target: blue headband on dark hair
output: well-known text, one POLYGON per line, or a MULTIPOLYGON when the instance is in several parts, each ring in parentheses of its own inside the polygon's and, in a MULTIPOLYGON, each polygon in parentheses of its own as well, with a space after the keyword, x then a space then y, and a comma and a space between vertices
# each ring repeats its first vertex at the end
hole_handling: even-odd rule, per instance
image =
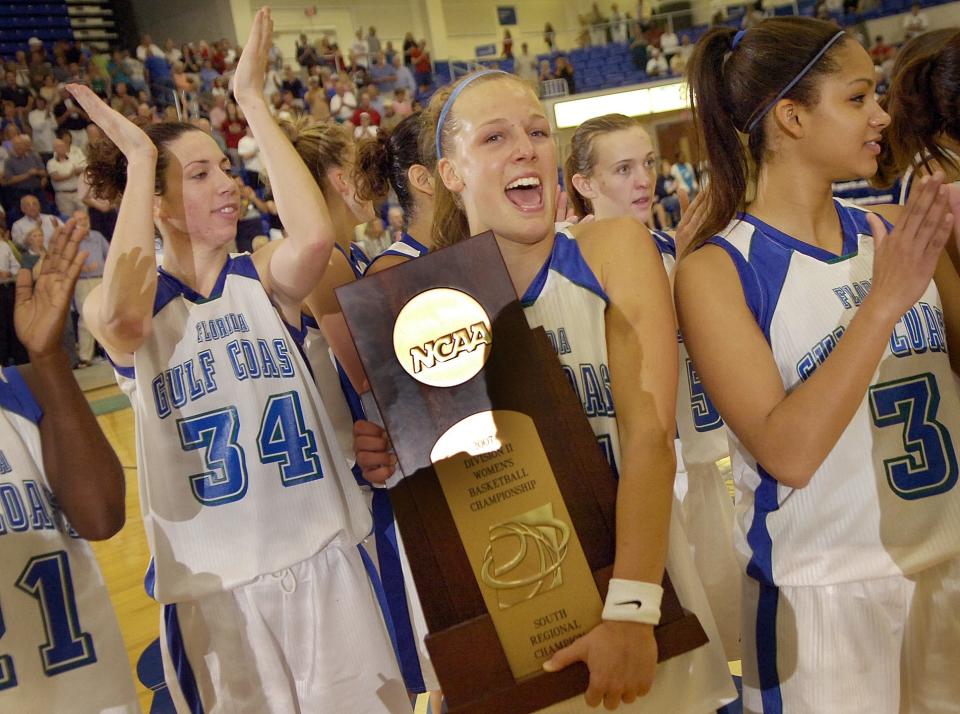
POLYGON ((739 44, 746 32, 746 29, 740 29, 734 36, 731 46, 731 51, 735 50, 739 44))
POLYGON ((483 70, 467 76, 451 93, 444 103, 437 122, 435 139, 436 159, 438 160, 442 157, 441 140, 442 129, 453 104, 457 98, 468 85, 475 80, 481 77, 493 74, 508 74, 501 70, 489 70, 483 70))
POLYGON ((837 41, 845 36, 845 32, 841 30, 831 37, 823 47, 818 52, 800 71, 758 114, 753 115, 744 128, 743 132, 749 134, 774 106, 792 89, 797 85, 801 80, 837 41))

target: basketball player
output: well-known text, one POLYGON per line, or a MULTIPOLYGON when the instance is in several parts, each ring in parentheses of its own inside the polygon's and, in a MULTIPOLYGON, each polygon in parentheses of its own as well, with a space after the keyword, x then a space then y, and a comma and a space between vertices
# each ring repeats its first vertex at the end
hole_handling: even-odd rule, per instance
POLYGON ((776 18, 740 33, 716 27, 700 40, 688 65, 697 124, 709 153, 711 177, 703 221, 676 274, 677 307, 684 338, 705 385, 731 431, 735 479, 738 487, 737 544, 744 568, 743 649, 745 712, 926 713, 956 711, 960 682, 954 673, 960 641, 960 533, 960 497, 955 437, 960 433, 960 405, 955 385, 960 283, 943 251, 953 224, 939 174, 921 181, 894 230, 875 215, 831 198, 832 181, 871 176, 876 171, 882 131, 890 119, 876 101, 873 64, 861 46, 833 24, 804 18, 776 18), (745 133, 756 174, 750 174, 741 135, 745 133), (745 205, 748 182, 756 184, 755 197, 745 205))
POLYGON ((147 579, 148 590, 165 605, 161 639, 166 677, 178 711, 285 712, 409 712, 409 704, 357 545, 370 529, 369 515, 341 454, 300 350, 300 305, 329 263, 335 234, 322 192, 269 112, 262 91, 272 32, 270 10, 258 10, 234 79, 234 93, 257 139, 288 237, 275 251, 230 257, 226 250, 236 231, 238 197, 228 160, 208 135, 187 124, 158 124, 141 130, 105 105, 83 86, 69 89, 114 144, 94 147, 87 170, 92 187, 102 197, 122 196, 115 242, 107 263, 102 288, 86 302, 91 328, 106 347, 136 410, 142 511, 153 560, 147 579), (163 262, 158 271, 153 264, 154 215, 164 242, 163 262))
POLYGON ((404 119, 390 132, 381 131, 377 138, 360 143, 359 149, 357 178, 360 194, 372 200, 384 198, 392 189, 403 212, 406 227, 399 239, 395 240, 387 249, 373 260, 369 269, 372 274, 427 253, 432 247, 430 232, 433 215, 433 171, 435 164, 433 148, 422 136, 422 114, 418 112, 404 119))
MULTIPOLYGON (((695 563, 719 629, 728 661, 739 659, 740 622, 740 580, 732 542, 733 506, 717 462, 729 455, 726 431, 722 420, 704 390, 681 340, 679 387, 677 398, 678 466, 675 488, 683 517, 683 526, 691 545, 695 563)), ((635 119, 617 113, 589 119, 578 127, 571 140, 571 150, 565 165, 565 174, 571 201, 579 217, 593 213, 598 219, 632 216, 645 225, 650 222, 657 161, 649 135, 635 119)), ((650 231, 668 275, 672 273, 676 260, 676 246, 672 236, 662 231, 650 231)), ((582 228, 575 226, 568 230, 575 237, 582 228)))
MULTIPOLYGON (((657 253, 644 228, 630 219, 591 224, 576 241, 554 232, 557 154, 540 103, 525 84, 505 73, 487 71, 472 75, 436 94, 425 114, 426 127, 435 128, 438 173, 435 182, 434 244, 444 245, 486 230, 493 230, 530 324, 544 326, 562 348, 560 362, 599 385, 609 385, 585 403, 588 417, 614 471, 619 474, 617 552, 611 591, 640 598, 651 608, 627 611, 608 599, 603 623, 549 660, 544 668, 553 672, 581 659, 592 671, 585 703, 642 712, 711 712, 735 696, 712 619, 681 530, 670 526, 672 481, 674 472, 673 428, 676 381, 675 331, 667 282, 657 253), (659 586, 666 560, 682 603, 696 612, 711 636, 712 643, 658 666, 651 625, 659 621, 659 586)), ((549 711, 581 711, 585 699, 578 697, 551 707, 549 711)))
MULTIPOLYGON (((433 211, 433 151, 428 138, 424 141, 420 112, 403 119, 391 132, 381 131, 377 138, 359 143, 356 176, 359 196, 369 200, 382 200, 392 189, 403 211, 406 227, 401 236, 371 262, 366 274, 373 274, 428 253, 432 245, 430 234, 433 211)), ((373 488, 372 499, 376 552, 381 576, 395 631, 400 661, 410 692, 430 692, 430 708, 438 713, 442 705, 442 694, 424 643, 428 630, 385 487, 373 488)), ((379 414, 371 392, 361 395, 365 412, 354 425, 354 437, 382 439, 379 414)), ((392 475, 397 462, 391 458, 384 468, 378 460, 372 479, 377 482, 392 475)), ((388 486, 403 475, 397 473, 383 485, 388 486)))
MULTIPOLYGON (((333 290, 361 277, 368 264, 351 252, 354 227, 375 217, 370 196, 360 196, 355 180, 360 182, 357 149, 352 137, 337 124, 301 122, 285 127, 295 148, 323 193, 337 233, 337 244, 328 269, 305 301, 306 353, 311 369, 344 453, 352 455, 352 429, 354 422, 365 418, 365 406, 354 383, 362 388, 366 378, 343 367, 357 360, 333 290)), ((419 639, 410 620, 423 617, 418 602, 408 600, 402 569, 402 549, 398 541, 389 499, 385 491, 374 489, 351 459, 349 465, 363 491, 373 519, 371 536, 364 539, 364 561, 381 603, 407 689, 412 693, 428 692, 428 683, 437 687, 422 640, 426 630, 423 625, 419 639)))
POLYGON ((929 174, 938 167, 946 173, 948 182, 960 182, 960 106, 957 101, 960 76, 957 67, 960 60, 960 31, 955 27, 931 31, 918 36, 906 43, 898 52, 892 75, 890 88, 884 98, 885 107, 891 116, 891 122, 885 133, 885 142, 880 159, 880 170, 876 178, 879 185, 889 185, 902 176, 900 204, 904 205, 914 176, 929 174))
POLYGON ((124 474, 74 378, 61 345, 62 329, 86 253, 76 253, 82 236, 72 220, 55 231, 36 280, 26 268, 19 273, 16 286, 15 329, 30 356, 30 365, 0 369, 0 552, 3 564, 0 587, 0 710, 6 712, 57 712, 78 711, 135 714, 139 709, 125 649, 100 571, 87 540, 104 540, 119 531, 124 521, 124 474))

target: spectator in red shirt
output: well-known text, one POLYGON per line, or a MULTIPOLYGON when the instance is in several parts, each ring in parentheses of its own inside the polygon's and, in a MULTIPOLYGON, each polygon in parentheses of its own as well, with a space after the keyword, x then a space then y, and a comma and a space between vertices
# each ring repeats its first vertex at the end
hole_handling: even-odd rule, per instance
POLYGON ((377 110, 372 106, 369 94, 365 92, 360 95, 359 104, 357 108, 352 115, 351 122, 354 126, 361 126, 361 114, 368 114, 371 125, 379 127, 381 122, 381 117, 377 110))
POLYGON ((418 85, 428 85, 432 84, 432 67, 430 54, 426 49, 426 39, 421 39, 417 46, 411 50, 411 60, 414 66, 415 79, 418 85))
POLYGON ((876 38, 874 46, 870 49, 869 53, 875 64, 879 65, 891 57, 893 53, 894 47, 884 41, 883 37, 878 35, 876 38))
POLYGON ((246 127, 246 123, 239 111, 236 104, 232 102, 228 102, 226 106, 226 117, 223 121, 219 129, 224 138, 227 148, 227 153, 230 157, 233 165, 239 169, 242 165, 238 150, 238 145, 241 138, 245 135, 246 127))

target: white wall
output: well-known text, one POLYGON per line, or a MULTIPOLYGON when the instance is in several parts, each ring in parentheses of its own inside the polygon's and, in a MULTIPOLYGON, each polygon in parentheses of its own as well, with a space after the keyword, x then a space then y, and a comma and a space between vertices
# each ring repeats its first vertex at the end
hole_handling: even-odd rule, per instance
MULTIPOLYGON (((304 31, 312 41, 324 34, 334 37, 347 56, 357 27, 375 26, 382 43, 392 40, 399 49, 405 32, 412 31, 417 38, 426 37, 426 24, 421 0, 353 0, 346 2, 335 0, 292 0, 273 6, 274 27, 278 46, 294 67, 294 45, 300 33, 304 31), (306 16, 305 9, 316 7, 315 16, 306 16)), ((235 30, 242 43, 248 35, 253 14, 264 3, 257 0, 231 0, 235 30)))

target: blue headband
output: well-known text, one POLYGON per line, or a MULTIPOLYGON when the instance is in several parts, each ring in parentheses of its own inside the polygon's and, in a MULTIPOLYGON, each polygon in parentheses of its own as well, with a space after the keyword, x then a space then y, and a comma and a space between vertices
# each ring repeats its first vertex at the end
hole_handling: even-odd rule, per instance
POLYGON ((735 50, 739 44, 743 37, 746 32, 746 29, 740 29, 735 35, 732 41, 731 47, 731 51, 735 50))
POLYGON ((827 42, 820 50, 781 91, 777 94, 775 98, 767 104, 759 114, 752 115, 753 118, 747 123, 743 131, 748 134, 752 131, 755 127, 766 115, 811 69, 836 42, 845 36, 845 32, 841 30, 831 37, 827 42))
POLYGON ((486 69, 467 76, 451 93, 444 103, 437 121, 435 143, 437 161, 442 157, 441 140, 442 129, 454 102, 466 87, 475 80, 481 77, 493 74, 508 74, 501 70, 494 70, 486 69))

